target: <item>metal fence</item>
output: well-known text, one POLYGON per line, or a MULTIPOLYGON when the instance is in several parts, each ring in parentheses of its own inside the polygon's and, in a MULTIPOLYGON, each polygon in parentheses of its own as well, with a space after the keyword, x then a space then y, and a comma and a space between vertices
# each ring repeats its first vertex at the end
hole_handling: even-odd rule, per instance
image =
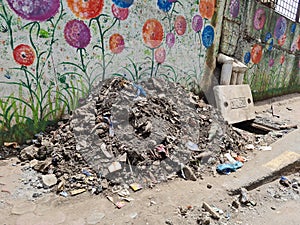
POLYGON ((261 3, 273 9, 280 14, 293 21, 300 22, 299 18, 300 10, 300 0, 260 0, 261 3))

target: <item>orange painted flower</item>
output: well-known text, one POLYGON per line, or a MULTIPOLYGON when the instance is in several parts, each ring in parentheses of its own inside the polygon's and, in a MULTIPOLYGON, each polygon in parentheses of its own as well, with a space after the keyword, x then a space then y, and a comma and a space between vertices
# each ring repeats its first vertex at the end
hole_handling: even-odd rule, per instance
POLYGON ((215 0, 200 0, 199 3, 199 10, 202 17, 207 19, 211 19, 213 17, 215 9, 215 0))
POLYGON ((279 46, 283 46, 286 40, 286 34, 282 35, 278 40, 278 42, 279 46))
POLYGON ((15 61, 19 64, 24 66, 28 66, 32 65, 35 59, 35 53, 33 49, 33 48, 28 45, 24 44, 19 44, 13 51, 13 56, 15 61))
POLYGON ((260 61, 262 57, 262 50, 263 50, 262 46, 258 45, 260 44, 255 44, 252 49, 251 52, 251 59, 254 64, 258 64, 260 61))
POLYGON ((143 40, 146 45, 151 48, 156 48, 162 43, 164 31, 162 26, 160 22, 158 20, 154 19, 148 19, 145 23, 142 30, 142 34, 143 40))
POLYGON ((117 33, 115 34, 114 34, 110 37, 109 42, 109 47, 112 53, 116 54, 120 53, 124 50, 125 46, 125 44, 123 36, 117 33))
POLYGON ((186 32, 187 24, 185 17, 180 15, 181 16, 177 16, 175 21, 174 26, 176 33, 180 36, 184 34, 186 32))
POLYGON ((280 64, 283 64, 285 60, 285 56, 283 55, 281 55, 280 60, 280 64))
POLYGON ((94 18, 100 15, 103 9, 104 4, 104 0, 67 0, 68 7, 69 7, 75 16, 81 19, 89 19, 94 18))

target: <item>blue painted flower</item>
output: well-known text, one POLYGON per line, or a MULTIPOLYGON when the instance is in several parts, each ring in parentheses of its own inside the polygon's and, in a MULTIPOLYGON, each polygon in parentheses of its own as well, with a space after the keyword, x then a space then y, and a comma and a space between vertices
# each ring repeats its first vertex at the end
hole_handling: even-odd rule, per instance
POLYGON ((273 37, 272 39, 271 37, 267 42, 267 50, 270 51, 273 49, 274 41, 273 37))
POLYGON ((158 0, 157 3, 158 8, 163 11, 166 12, 168 12, 172 7, 172 2, 171 2, 168 0, 158 0))
POLYGON ((271 37, 272 39, 272 35, 269 31, 267 34, 266 32, 265 39, 266 43, 271 37))
POLYGON ((283 36, 286 30, 287 26, 287 20, 283 17, 282 16, 278 18, 276 23, 274 32, 274 36, 276 39, 280 39, 281 36, 283 36))
POLYGON ((121 8, 128 8, 133 4, 134 0, 112 0, 115 5, 121 8))
POLYGON ((214 32, 214 28, 210 25, 206 25, 202 33, 202 42, 205 47, 208 48, 211 46, 212 46, 214 39, 215 34, 214 32))
POLYGON ((296 23, 293 23, 291 26, 291 33, 294 34, 296 29, 296 23))
POLYGON ((250 52, 246 52, 244 56, 244 63, 247 64, 250 62, 251 57, 251 53, 250 52))

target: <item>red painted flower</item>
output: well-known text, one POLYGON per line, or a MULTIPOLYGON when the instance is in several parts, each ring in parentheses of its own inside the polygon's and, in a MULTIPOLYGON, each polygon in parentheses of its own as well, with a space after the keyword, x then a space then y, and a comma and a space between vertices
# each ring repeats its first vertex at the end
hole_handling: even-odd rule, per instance
POLYGON ((94 18, 100 15, 103 9, 104 4, 104 0, 67 0, 67 2, 68 6, 76 17, 83 19, 89 19, 94 18))
POLYGON ((109 42, 109 47, 112 53, 117 54, 121 53, 124 50, 125 46, 125 42, 123 36, 117 33, 115 34, 114 34, 110 37, 109 42))
POLYGON ((145 23, 142 30, 142 34, 143 40, 146 45, 151 48, 156 48, 162 43, 164 31, 162 26, 160 22, 158 20, 154 19, 148 19, 145 23))
POLYGON ((126 20, 129 14, 129 9, 127 8, 122 8, 118 7, 114 4, 113 3, 111 9, 114 16, 116 18, 120 20, 126 20))
POLYGON ((278 42, 279 46, 283 46, 286 40, 286 35, 285 34, 281 36, 278 40, 278 42))
POLYGON ((215 0, 200 0, 199 3, 199 10, 202 17, 207 19, 211 19, 213 17, 215 9, 215 0))
POLYGON ((159 47, 161 48, 156 49, 154 54, 155 58, 155 61, 160 64, 164 63, 166 56, 166 52, 164 48, 163 47, 159 47))
POLYGON ((28 66, 32 65, 35 59, 35 53, 33 49, 33 48, 28 45, 24 44, 19 44, 13 51, 13 56, 15 61, 19 64, 24 66, 28 66))
POLYGON ((180 36, 184 34, 186 32, 187 24, 185 17, 180 15, 181 16, 177 16, 175 21, 174 26, 176 33, 180 36))
POLYGON ((280 60, 280 64, 282 65, 283 64, 285 60, 285 56, 283 55, 281 55, 280 60))
POLYGON ((255 44, 252 49, 251 52, 251 59, 254 64, 258 64, 260 61, 262 57, 262 51, 263 49, 261 45, 257 44, 255 44))
POLYGON ((297 50, 300 50, 300 35, 299 35, 296 42, 297 50))

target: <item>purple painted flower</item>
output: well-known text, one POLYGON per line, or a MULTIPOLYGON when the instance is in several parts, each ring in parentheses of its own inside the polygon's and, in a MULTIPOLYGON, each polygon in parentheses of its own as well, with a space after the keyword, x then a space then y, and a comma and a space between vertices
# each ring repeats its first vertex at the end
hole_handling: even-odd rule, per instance
POLYGON ((276 39, 280 39, 280 37, 284 35, 287 27, 287 20, 283 17, 282 16, 278 18, 276 23, 274 32, 274 36, 276 39))
POLYGON ((73 47, 78 48, 84 48, 89 44, 91 39, 91 35, 89 27, 82 21, 74 19, 74 20, 69 21, 66 25, 64 31, 64 36, 67 43, 73 47))
POLYGON ((192 24, 192 29, 196 32, 202 31, 201 30, 203 26, 203 20, 201 16, 200 15, 196 15, 193 17, 192 24))
POLYGON ((166 36, 166 45, 170 48, 174 46, 175 42, 175 37, 174 33, 168 33, 166 36))
POLYGON ((275 59, 270 59, 268 64, 270 68, 271 67, 273 66, 275 61, 273 60, 275 59))
POLYGON ((230 10, 229 8, 230 15, 234 18, 236 18, 238 16, 240 7, 240 1, 238 0, 231 0, 230 5, 230 10))
POLYGON ((56 15, 59 9, 60 5, 60 0, 21 0, 23 1, 17 0, 7 0, 8 3, 11 9, 19 16, 24 19, 32 21, 45 21, 56 15))
POLYGON ((262 8, 258 8, 260 9, 257 9, 254 16, 253 25, 256 30, 260 30, 264 27, 266 19, 266 14, 264 9, 262 8))

